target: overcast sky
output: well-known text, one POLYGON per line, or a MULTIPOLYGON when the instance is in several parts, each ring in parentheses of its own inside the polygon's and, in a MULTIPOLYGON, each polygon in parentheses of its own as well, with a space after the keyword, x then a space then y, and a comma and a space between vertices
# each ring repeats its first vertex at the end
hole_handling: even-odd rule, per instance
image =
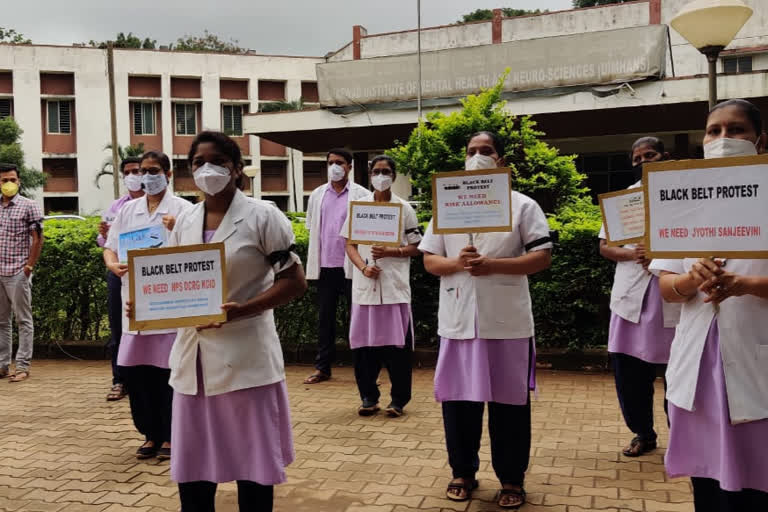
MULTIPOLYGON (((113 38, 120 31, 151 37, 161 44, 167 44, 186 34, 200 34, 206 29, 221 36, 238 40, 240 45, 264 53, 321 56, 342 46, 351 40, 353 24, 363 25, 372 33, 416 28, 416 0, 65 0, 2 0, 3 6, 0 26, 15 29, 39 44, 68 44, 113 38)), ((504 7, 557 10, 570 8, 572 0, 422 0, 422 26, 454 23, 461 15, 479 8, 504 7)))

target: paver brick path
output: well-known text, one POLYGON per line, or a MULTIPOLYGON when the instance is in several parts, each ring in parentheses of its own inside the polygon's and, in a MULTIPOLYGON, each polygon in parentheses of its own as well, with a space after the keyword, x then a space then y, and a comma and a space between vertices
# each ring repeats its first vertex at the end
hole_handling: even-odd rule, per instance
MULTIPOLYGON (((123 512, 178 511, 176 487, 169 481, 169 463, 138 462, 133 455, 141 441, 131 422, 127 399, 113 404, 104 401, 111 375, 108 362, 35 361, 31 380, 15 385, 0 380, 0 511, 49 512, 123 512)), ((287 371, 297 458, 288 470, 289 482, 276 488, 275 510, 283 512, 392 512, 496 511, 493 501, 498 485, 491 469, 487 436, 481 449, 480 487, 471 503, 453 503, 443 497, 450 474, 444 446, 441 413, 432 396, 432 370, 414 371, 414 397, 403 418, 361 418, 355 413, 358 402, 352 369, 338 369, 330 382, 308 387, 300 383, 311 369, 291 366, 287 371)), ((669 479, 665 475, 662 459, 667 433, 661 405, 661 385, 657 391, 657 419, 661 448, 652 455, 633 460, 620 457, 619 450, 631 438, 621 419, 611 376, 539 371, 539 395, 533 405, 533 445, 531 463, 526 483, 530 503, 523 510, 529 512, 579 512, 587 510, 649 512, 693 511, 688 481, 669 479)), ((235 485, 220 485, 217 511, 237 511, 235 485)), ((384 372, 381 379, 385 396, 390 386, 384 372)))

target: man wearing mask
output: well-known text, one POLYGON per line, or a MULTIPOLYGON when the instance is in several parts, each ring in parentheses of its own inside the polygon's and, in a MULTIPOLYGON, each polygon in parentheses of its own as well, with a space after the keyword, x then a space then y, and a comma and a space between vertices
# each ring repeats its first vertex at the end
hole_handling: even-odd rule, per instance
MULTIPOLYGON (((657 448, 657 435, 654 429, 653 412, 654 384, 658 374, 663 372, 669 359, 670 349, 680 314, 680 305, 663 302, 660 293, 658 279, 647 270, 651 260, 646 258, 644 244, 631 244, 621 247, 607 246, 604 227, 600 233, 600 255, 616 263, 615 274, 610 303, 611 315, 609 331, 608 347, 615 375, 615 382, 619 404, 627 426, 634 433, 634 439, 621 451, 625 457, 638 457, 657 448)), ((630 154, 636 181, 629 189, 642 186, 642 164, 670 159, 662 141, 655 137, 643 137, 634 142, 630 154)))
POLYGON ((31 303, 31 275, 40 255, 43 241, 42 232, 42 224, 43 216, 37 203, 19 195, 20 182, 18 168, 13 164, 0 163, 0 189, 2 193, 2 201, 0 205, 0 379, 10 375, 10 382, 20 382, 26 380, 30 374, 29 369, 33 352, 33 339, 34 333, 31 303), (19 329, 19 346, 16 356, 15 373, 10 374, 10 366, 12 353, 11 317, 14 313, 19 329))
MULTIPOLYGON (((117 358, 122 331, 122 320, 121 279, 108 270, 106 276, 108 294, 107 298, 109 323, 111 333, 108 347, 111 353, 112 369, 112 386, 106 397, 107 401, 115 401, 126 397, 126 389, 124 380, 117 362, 117 358)), ((123 205, 129 201, 143 196, 142 179, 140 172, 140 157, 129 157, 122 160, 120 170, 128 193, 114 201, 103 215, 99 228, 99 233, 97 240, 98 247, 104 247, 109 231, 110 226, 116 217, 123 205)))
POLYGON ((352 166, 352 155, 344 149, 332 149, 327 154, 328 182, 313 191, 308 202, 306 221, 310 234, 307 262, 307 280, 317 280, 319 310, 318 333, 318 352, 315 362, 315 372, 305 379, 304 384, 314 384, 328 380, 331 376, 331 367, 335 358, 336 322, 336 312, 340 296, 344 296, 348 304, 351 304, 351 287, 352 265, 346 254, 346 240, 339 234, 347 217, 350 201, 357 201, 368 195, 368 191, 363 187, 347 180, 352 166))

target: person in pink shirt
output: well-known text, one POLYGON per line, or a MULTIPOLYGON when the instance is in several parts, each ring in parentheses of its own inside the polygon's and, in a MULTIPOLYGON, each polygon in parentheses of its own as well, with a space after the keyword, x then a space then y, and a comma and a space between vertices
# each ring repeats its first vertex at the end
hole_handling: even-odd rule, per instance
MULTIPOLYGON (((106 397, 107 401, 115 401, 124 398, 127 393, 125 380, 117 363, 117 359, 122 331, 121 279, 108 270, 106 274, 107 288, 107 307, 110 330, 110 339, 107 347, 110 351, 112 367, 112 386, 106 397)), ((140 166, 140 157, 129 157, 122 160, 120 170, 128 193, 115 200, 103 215, 99 227, 97 241, 98 247, 104 247, 108 236, 110 226, 125 203, 144 195, 139 170, 140 166)))

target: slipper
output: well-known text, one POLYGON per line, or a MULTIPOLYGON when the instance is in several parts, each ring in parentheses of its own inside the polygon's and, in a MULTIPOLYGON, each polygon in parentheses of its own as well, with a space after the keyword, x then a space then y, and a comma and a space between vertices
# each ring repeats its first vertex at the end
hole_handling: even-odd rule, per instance
POLYGON ((526 502, 526 497, 527 495, 524 489, 509 489, 501 488, 497 495, 497 504, 500 508, 516 510, 522 507, 526 502), (502 504, 502 499, 508 496, 517 498, 520 502, 506 505, 502 504))
POLYGON ((136 454, 136 458, 140 460, 147 459, 151 458, 156 456, 158 452, 158 446, 155 442, 150 446, 146 446, 147 442, 145 442, 142 446, 137 449, 136 454))
POLYGON ((328 380, 332 377, 320 371, 317 371, 311 375, 304 380, 303 383, 308 385, 315 384, 328 380))
POLYGON ((156 458, 159 460, 169 460, 171 457, 171 447, 161 447, 157 450, 156 454, 156 458))
POLYGON ((106 397, 106 401, 115 401, 120 400, 126 396, 125 388, 123 384, 117 383, 112 386, 110 391, 106 397))
POLYGON ((479 484, 478 479, 473 479, 471 480, 465 480, 465 482, 461 484, 460 483, 450 482, 446 490, 446 498, 452 501, 461 502, 470 500, 473 491, 478 488, 479 484), (458 491, 465 491, 465 497, 460 497, 455 494, 450 492, 453 490, 458 491))
POLYGON ((30 374, 29 370, 17 370, 14 374, 10 376, 9 381, 11 383, 16 383, 21 382, 29 378, 30 374))
POLYGON ((627 457, 638 457, 654 450, 657 448, 657 440, 645 440, 639 437, 635 437, 631 442, 629 448, 622 451, 622 454, 627 457))

